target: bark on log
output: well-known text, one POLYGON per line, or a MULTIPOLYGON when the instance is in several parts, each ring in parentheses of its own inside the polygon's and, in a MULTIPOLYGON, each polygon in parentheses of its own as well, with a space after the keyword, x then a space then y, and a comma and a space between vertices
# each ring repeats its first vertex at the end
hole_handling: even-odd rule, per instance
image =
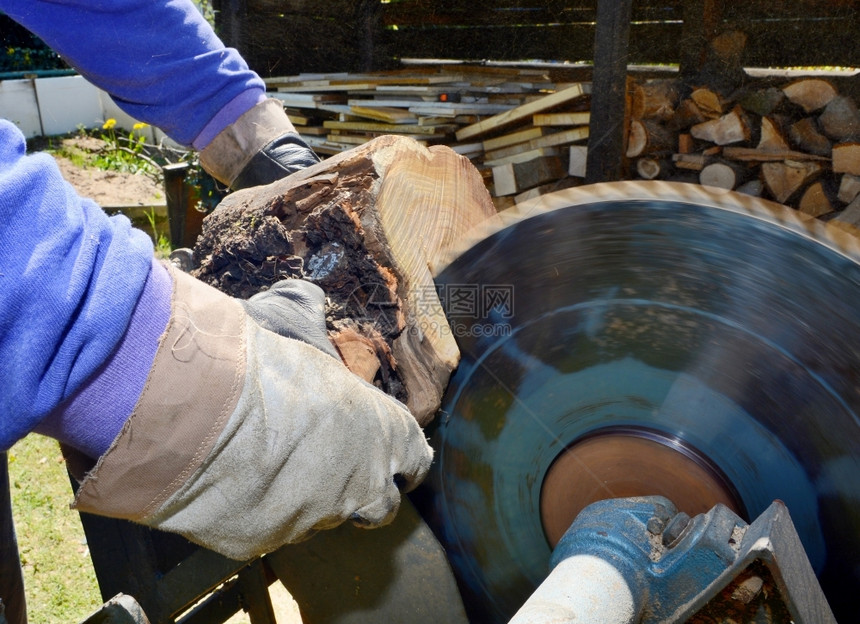
POLYGON ((790 126, 789 135, 791 141, 799 150, 813 154, 823 156, 831 155, 832 145, 829 139, 818 131, 815 119, 807 117, 798 121, 790 126))
POLYGON ((860 139, 860 111, 853 99, 845 96, 838 96, 829 102, 819 117, 819 123, 824 134, 836 141, 841 142, 860 139))
POLYGON ((404 402, 422 426, 436 413, 451 372, 459 361, 459 352, 435 289, 429 266, 458 243, 462 234, 497 213, 480 176, 470 162, 443 145, 426 148, 406 137, 383 136, 272 184, 231 193, 206 220, 194 251, 198 267, 192 274, 231 295, 245 299, 281 279, 301 277, 317 283, 327 293, 327 324, 330 337, 354 372, 374 371, 374 357, 379 362, 372 383, 404 402))

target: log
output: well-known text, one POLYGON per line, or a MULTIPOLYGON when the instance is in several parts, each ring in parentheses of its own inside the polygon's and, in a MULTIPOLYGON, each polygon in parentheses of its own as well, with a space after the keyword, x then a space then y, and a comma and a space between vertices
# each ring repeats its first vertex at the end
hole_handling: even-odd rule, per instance
POLYGON ((802 151, 821 156, 829 156, 831 153, 832 145, 829 139, 819 132, 814 118, 806 117, 792 124, 789 130, 789 137, 793 145, 802 151))
POLYGON ((198 265, 192 274, 232 296, 247 298, 281 279, 302 277, 318 284, 327 293, 326 317, 330 337, 353 372, 372 375, 372 383, 405 403, 421 425, 427 424, 438 409, 448 379, 459 360, 459 353, 428 267, 458 245, 465 232, 484 220, 495 218, 495 209, 481 177, 468 160, 444 146, 424 147, 408 137, 384 136, 342 153, 270 185, 243 190, 228 195, 206 219, 193 253, 198 265))
POLYGON ((701 114, 707 119, 716 119, 723 115, 724 111, 723 101, 717 93, 707 88, 702 87, 694 90, 690 95, 690 98, 696 105, 701 114))
POLYGON ((843 223, 852 226, 856 228, 860 227, 860 198, 857 198, 842 210, 832 221, 843 223))
POLYGON ((665 122, 671 119, 674 115, 680 99, 680 87, 678 81, 674 79, 652 79, 641 85, 637 85, 633 92, 630 116, 639 119, 654 119, 665 122))
POLYGON ((632 119, 629 125, 626 154, 627 158, 634 158, 645 155, 671 151, 678 140, 673 133, 658 121, 647 119, 640 120, 632 119))
POLYGON ((818 181, 810 185, 804 192, 798 204, 798 209, 802 212, 816 218, 828 214, 833 211, 833 206, 822 182, 818 181))
POLYGON ((677 131, 684 131, 695 125, 709 120, 700 110, 696 103, 691 99, 688 98, 681 101, 675 112, 675 114, 667 125, 677 131))
POLYGON ((837 90, 832 84, 825 80, 821 79, 801 79, 783 87, 783 91, 787 98, 793 103, 799 106, 807 113, 811 112, 824 108, 831 100, 837 96, 837 90))
POLYGON ((823 170, 821 165, 813 162, 784 161, 786 162, 767 162, 762 165, 761 170, 764 183, 771 195, 779 202, 784 204, 823 170))
POLYGON ((756 197, 761 197, 764 190, 764 185, 760 179, 753 179, 744 183, 737 187, 736 192, 744 193, 745 194, 756 197))
POLYGON ((853 202, 860 194, 860 176, 849 174, 844 174, 841 178, 837 197, 840 202, 847 204, 853 202))
POLYGON ((762 117, 760 128, 760 139, 757 148, 761 150, 788 150, 789 146, 778 125, 775 121, 767 117, 762 117))
POLYGON ((854 100, 845 96, 837 96, 828 103, 818 119, 823 133, 835 141, 842 142, 854 140, 860 140, 860 112, 854 100))
POLYGON ((710 163, 703 168, 699 174, 699 180, 702 185, 732 190, 741 184, 748 176, 748 170, 745 168, 735 163, 723 161, 710 163))
POLYGON ((680 133, 678 136, 678 153, 684 154, 688 154, 693 152, 695 148, 695 141, 691 135, 687 133, 680 133))
POLYGON ((669 163, 667 159, 650 158, 647 157, 636 160, 635 169, 640 178, 648 180, 662 179, 666 178, 669 167, 669 163))
POLYGON ((854 175, 860 175, 860 143, 852 142, 848 143, 843 143, 833 146, 832 153, 832 168, 835 173, 848 173, 854 175))
POLYGON ((672 160, 676 168, 691 171, 700 171, 705 167, 708 162, 708 157, 703 154, 672 154, 672 160))
POLYGON ((764 117, 771 115, 785 99, 785 95, 783 90, 773 87, 748 92, 738 100, 739 105, 746 111, 764 117))
POLYGON ((696 125, 691 128, 691 134, 696 138, 709 141, 718 145, 725 145, 750 140, 750 129, 738 110, 734 110, 729 113, 720 117, 696 125))
POLYGON ((803 161, 817 161, 821 162, 829 160, 829 158, 792 150, 763 149, 728 146, 723 148, 722 152, 725 157, 732 160, 755 162, 771 162, 788 160, 803 161))

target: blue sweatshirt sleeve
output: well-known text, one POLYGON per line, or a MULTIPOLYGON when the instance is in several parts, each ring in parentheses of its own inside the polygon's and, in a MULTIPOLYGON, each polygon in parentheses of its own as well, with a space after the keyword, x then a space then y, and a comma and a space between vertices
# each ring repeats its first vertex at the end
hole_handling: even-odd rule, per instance
POLYGON ((110 357, 123 337, 152 267, 152 242, 144 232, 133 229, 126 217, 108 217, 93 201, 80 198, 64 180, 51 156, 44 154, 25 155, 26 147, 23 135, 11 122, 0 120, 0 450, 4 450, 31 430, 62 401, 70 397, 110 357))
POLYGON ((236 50, 225 47, 190 0, 0 0, 0 9, 40 37, 87 79, 110 94, 119 106, 132 117, 160 128, 179 143, 203 147, 194 140, 205 130, 209 138, 232 122, 264 96, 266 84, 247 65, 236 50), (218 127, 211 128, 213 119, 218 127))

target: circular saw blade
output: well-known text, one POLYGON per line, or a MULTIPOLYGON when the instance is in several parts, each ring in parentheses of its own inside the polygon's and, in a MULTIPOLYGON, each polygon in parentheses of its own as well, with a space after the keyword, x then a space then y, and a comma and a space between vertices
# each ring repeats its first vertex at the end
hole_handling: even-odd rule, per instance
MULTIPOLYGON (((505 214, 435 272, 437 285, 463 358, 450 384, 431 438, 438 456, 423 489, 427 520, 447 550, 475 622, 506 622, 547 574, 551 549, 541 512, 541 493, 552 466, 584 440, 616 430, 646 432, 664 445, 704 459, 748 522, 756 518, 776 498, 784 501, 837 617, 860 587, 860 254, 855 240, 786 208, 745 196, 686 184, 624 182, 571 189, 548 195, 505 214)), ((584 463, 552 485, 553 497, 577 496, 587 488, 615 498, 616 481, 584 463)), ((655 475, 637 474, 638 483, 668 491, 638 493, 673 495, 673 479, 655 475)))

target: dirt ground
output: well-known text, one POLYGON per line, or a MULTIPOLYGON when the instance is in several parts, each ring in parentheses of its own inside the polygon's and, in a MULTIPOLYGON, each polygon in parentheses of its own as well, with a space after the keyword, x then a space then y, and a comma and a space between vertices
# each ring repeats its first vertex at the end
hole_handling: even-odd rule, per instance
MULTIPOLYGON (((83 169, 67 157, 53 155, 65 179, 71 183, 79 195, 93 199, 101 206, 105 208, 128 206, 156 206, 166 204, 163 186, 147 175, 102 170, 92 167, 83 169)), ((61 140, 63 147, 84 152, 98 150, 103 143, 95 137, 75 137, 61 140)))

